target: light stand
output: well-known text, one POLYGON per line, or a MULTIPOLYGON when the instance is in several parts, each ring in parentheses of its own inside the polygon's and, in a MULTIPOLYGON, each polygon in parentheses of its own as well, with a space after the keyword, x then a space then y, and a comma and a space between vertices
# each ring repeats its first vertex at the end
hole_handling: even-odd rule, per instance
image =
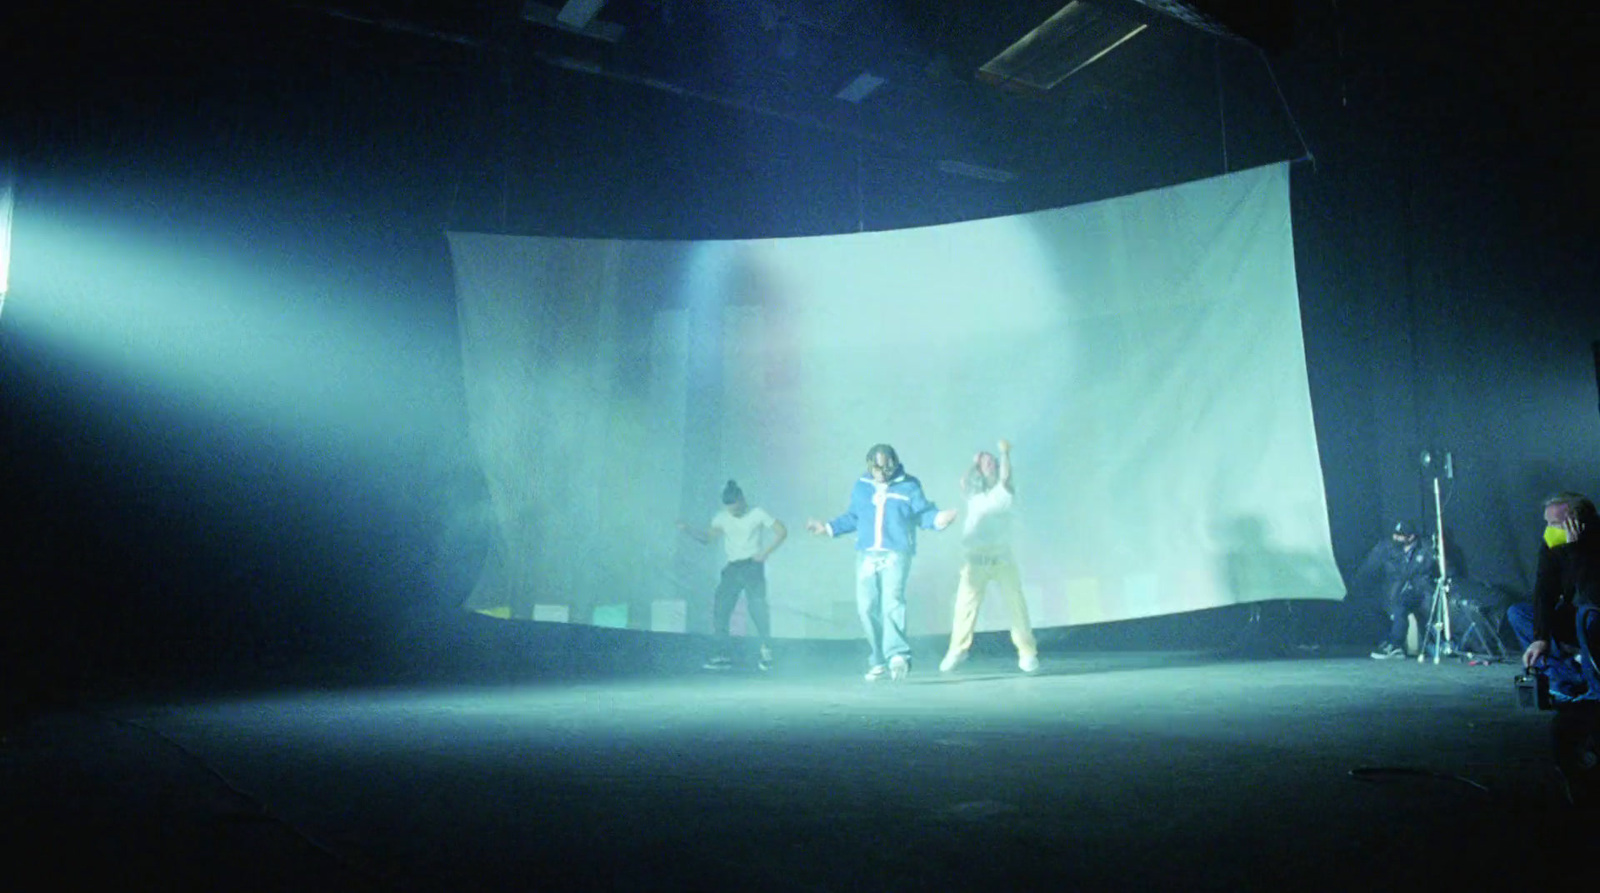
MULTIPOLYGON (((1455 653, 1450 622, 1449 596, 1451 585, 1447 564, 1439 476, 1436 471, 1432 478, 1432 490, 1435 512, 1435 545, 1438 576, 1418 657, 1418 663, 1424 662, 1431 650, 1434 664, 1439 664, 1441 655, 1451 655, 1455 653)), ((1447 477, 1453 477, 1453 465, 1451 456, 1447 451, 1444 456, 1444 472, 1447 477)), ((1425 451, 1422 462, 1426 466, 1433 466, 1433 456, 1425 451)))

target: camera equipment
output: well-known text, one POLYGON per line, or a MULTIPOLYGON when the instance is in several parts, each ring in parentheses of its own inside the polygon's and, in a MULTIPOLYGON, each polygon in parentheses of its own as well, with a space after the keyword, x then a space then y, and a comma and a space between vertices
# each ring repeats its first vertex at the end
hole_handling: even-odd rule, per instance
POLYGON ((1574 701, 1557 706, 1551 698, 1548 676, 1537 668, 1513 678, 1520 708, 1553 711, 1551 730, 1551 743, 1562 794, 1571 806, 1591 807, 1600 803, 1600 701, 1574 701))
MULTIPOLYGON (((1466 629, 1458 638, 1457 653, 1468 659, 1495 662, 1507 660, 1511 656, 1495 625, 1486 614, 1483 606, 1464 596, 1459 596, 1452 599, 1451 609, 1453 618, 1458 617, 1465 621, 1466 629)), ((1464 581, 1452 581, 1453 588, 1460 588, 1464 581)))
POLYGON ((1516 676, 1513 681, 1520 707, 1524 709, 1553 710, 1554 706, 1550 693, 1548 675, 1537 670, 1530 670, 1529 672, 1516 676))

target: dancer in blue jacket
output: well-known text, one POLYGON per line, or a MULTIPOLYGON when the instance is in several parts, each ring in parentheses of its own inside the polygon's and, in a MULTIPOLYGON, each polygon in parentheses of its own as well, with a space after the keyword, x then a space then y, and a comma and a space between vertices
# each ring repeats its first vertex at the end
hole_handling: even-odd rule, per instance
POLYGON ((957 509, 941 510, 924 494, 919 480, 904 471, 892 446, 878 443, 867 452, 867 475, 854 482, 847 510, 831 521, 809 520, 806 527, 813 534, 835 537, 856 533, 856 603, 870 647, 868 681, 876 681, 887 673, 894 680, 904 679, 910 668, 910 646, 906 637, 906 583, 916 546, 917 528, 944 530, 957 516, 957 509))

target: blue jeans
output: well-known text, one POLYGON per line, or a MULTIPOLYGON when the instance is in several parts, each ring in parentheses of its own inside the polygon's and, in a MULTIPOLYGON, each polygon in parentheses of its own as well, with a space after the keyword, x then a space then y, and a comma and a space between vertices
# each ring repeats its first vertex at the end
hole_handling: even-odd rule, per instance
POLYGON ((857 553, 856 576, 856 595, 858 611, 871 649, 869 667, 885 666, 892 657, 903 656, 909 660, 911 650, 905 633, 906 611, 905 589, 912 556, 903 553, 883 551, 862 551, 857 553))
MULTIPOLYGON (((1569 694, 1586 688, 1591 695, 1600 695, 1600 671, 1594 662, 1595 646, 1600 645, 1600 608, 1585 605, 1569 611, 1558 610, 1552 622, 1550 649, 1543 666, 1553 686, 1569 694), (1577 660, 1571 653, 1571 646, 1557 644, 1561 639, 1570 642, 1574 637, 1578 645, 1577 660)), ((1507 621, 1525 648, 1535 636, 1533 604, 1516 603, 1507 608, 1507 621)))
POLYGON ((1587 605, 1578 607, 1576 620, 1577 636, 1580 648, 1581 668, 1591 698, 1600 698, 1600 669, 1595 660, 1595 647, 1600 644, 1600 608, 1587 605))

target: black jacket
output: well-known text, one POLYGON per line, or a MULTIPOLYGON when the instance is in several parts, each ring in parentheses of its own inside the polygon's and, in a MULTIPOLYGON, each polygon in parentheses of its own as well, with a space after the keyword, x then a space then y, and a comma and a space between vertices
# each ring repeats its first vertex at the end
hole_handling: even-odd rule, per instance
POLYGON ((1533 594, 1536 638, 1549 641, 1552 616, 1558 605, 1564 602, 1573 606, 1600 606, 1600 530, 1575 542, 1551 548, 1541 542, 1537 575, 1533 594))
POLYGON ((1374 546, 1355 574, 1353 589, 1363 590, 1371 586, 1376 579, 1381 578, 1382 584, 1378 592, 1380 605, 1389 606, 1404 601, 1415 601, 1426 597, 1432 592, 1437 576, 1437 564, 1435 554, 1420 537, 1409 546, 1403 546, 1390 538, 1385 538, 1374 546))

